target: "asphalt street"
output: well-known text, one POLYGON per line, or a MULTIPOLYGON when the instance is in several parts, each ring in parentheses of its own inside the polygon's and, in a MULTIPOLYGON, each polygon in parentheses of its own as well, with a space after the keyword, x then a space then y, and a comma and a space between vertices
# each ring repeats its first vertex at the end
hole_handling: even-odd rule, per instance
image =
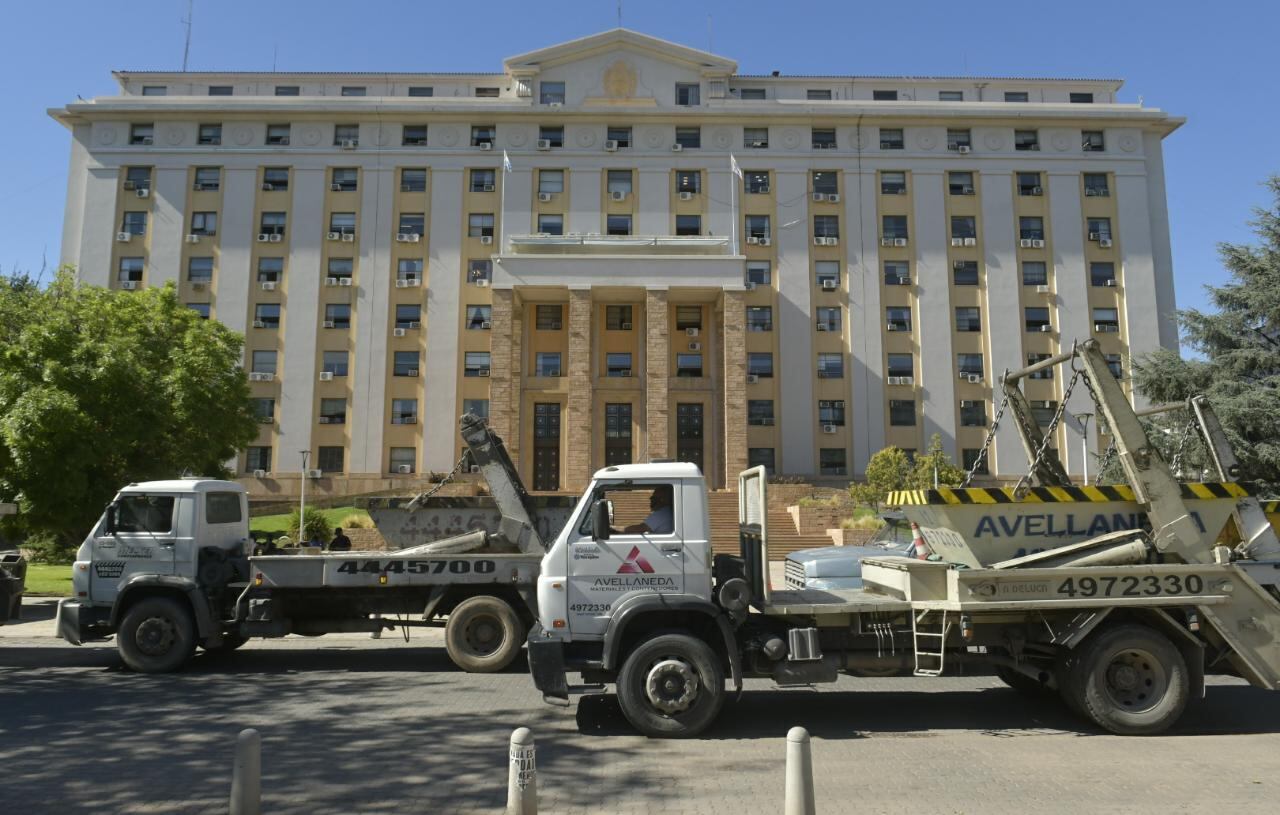
POLYGON ((239 729, 253 726, 263 733, 264 813, 501 813, 505 801, 508 739, 512 728, 528 726, 536 736, 540 813, 781 813, 785 732, 797 724, 811 731, 819 813, 1275 812, 1280 791, 1280 695, 1218 678, 1172 734, 1150 738, 1111 737, 1072 717, 1055 699, 1027 699, 992 677, 847 679, 821 689, 771 690, 767 682, 752 682, 705 737, 686 741, 649 740, 632 733, 611 695, 582 696, 566 709, 543 705, 520 661, 504 674, 471 676, 452 667, 435 632, 375 640, 359 635, 256 641, 229 657, 198 656, 185 672, 160 677, 124 671, 110 642, 77 648, 52 638, 52 604, 29 601, 26 622, 0 629, 0 810, 6 813, 225 813, 233 747, 239 729))

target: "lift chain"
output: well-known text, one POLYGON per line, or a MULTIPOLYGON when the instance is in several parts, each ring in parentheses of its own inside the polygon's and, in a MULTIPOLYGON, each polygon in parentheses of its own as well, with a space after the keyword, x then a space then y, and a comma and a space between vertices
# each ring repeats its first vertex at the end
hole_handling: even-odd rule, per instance
POLYGON ((1073 375, 1065 390, 1052 419, 1044 432, 1042 441, 1037 450, 1028 472, 1022 476, 1015 486, 1015 495, 1021 497, 1029 487, 1028 480, 1037 471, 1043 460, 1063 415, 1077 381, 1083 378, 1092 394, 1092 389, 1088 382, 1088 377, 1082 370, 1074 369, 1073 375))
POLYGON ((469 456, 469 451, 463 454, 450 472, 445 475, 438 483, 431 488, 419 494, 406 505, 406 509, 411 512, 415 511, 420 508, 426 501, 452 481, 461 471, 469 456))
POLYGON ((1176 451, 1171 460, 1170 467, 1176 478, 1182 479, 1181 465, 1187 446, 1192 434, 1197 428, 1197 423, 1196 418, 1193 414, 1185 426, 1177 447, 1176 451))
POLYGON ((1113 437, 1111 441, 1098 463, 1098 471, 1094 481, 1094 485, 1100 485, 1104 477, 1106 471, 1117 454, 1117 446, 1113 437))
MULTIPOLYGON (((961 487, 969 486, 973 478, 982 468, 999 427, 999 423, 1009 403, 1009 397, 1007 391, 995 414, 987 435, 976 456, 973 463, 967 472, 962 482, 961 487)), ((1009 369, 1005 369, 1006 377, 1009 369)), ((1003 382, 1003 375, 999 381, 1003 382)))

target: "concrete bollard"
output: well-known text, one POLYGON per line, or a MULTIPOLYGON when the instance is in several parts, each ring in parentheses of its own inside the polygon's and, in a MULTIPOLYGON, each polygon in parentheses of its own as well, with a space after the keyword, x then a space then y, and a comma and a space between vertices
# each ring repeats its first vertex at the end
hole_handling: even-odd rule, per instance
POLYGON ((242 729, 237 738, 233 768, 230 803, 230 815, 261 815, 261 738, 257 729, 242 729))
POLYGON ((509 750, 509 773, 508 796, 506 815, 537 815, 537 794, 535 753, 536 749, 533 735, 528 728, 520 727, 512 733, 509 750))
POLYGON ((815 815, 816 811, 809 732, 803 727, 794 727, 787 733, 784 807, 784 815, 815 815))

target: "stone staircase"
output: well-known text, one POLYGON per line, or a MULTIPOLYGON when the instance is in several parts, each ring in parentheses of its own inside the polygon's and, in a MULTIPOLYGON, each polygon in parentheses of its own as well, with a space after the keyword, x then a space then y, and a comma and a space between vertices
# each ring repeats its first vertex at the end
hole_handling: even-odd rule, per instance
MULTIPOLYGON (((781 560, 792 551, 832 545, 831 538, 824 534, 803 535, 798 532, 792 518, 783 505, 775 505, 771 502, 768 513, 769 560, 781 560)), ((738 496, 736 492, 720 491, 710 493, 708 510, 711 528, 712 549, 714 553, 735 554, 739 553, 738 524, 738 496)), ((615 494, 614 501, 615 523, 621 525, 641 520, 648 514, 647 493, 636 492, 628 494, 615 494)))

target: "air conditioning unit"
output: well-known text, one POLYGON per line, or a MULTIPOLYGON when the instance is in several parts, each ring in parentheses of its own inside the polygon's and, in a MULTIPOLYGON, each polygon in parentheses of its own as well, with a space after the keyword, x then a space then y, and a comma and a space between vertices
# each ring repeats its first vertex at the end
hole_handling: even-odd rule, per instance
POLYGON ((271 281, 263 281, 261 284, 261 289, 264 291, 275 291, 278 285, 277 282, 271 281))
POLYGON ((339 241, 342 236, 340 232, 331 231, 327 233, 327 239, 330 241, 339 241))
POLYGON ((1031 191, 1031 195, 1036 196, 1041 196, 1043 193, 1043 188, 1040 186, 1034 186, 1031 191))
POLYGON ((815 246, 823 246, 827 245, 827 238, 819 236, 813 238, 813 242, 815 246))
POLYGON ((758 423, 762 426, 772 426, 776 423, 774 417, 763 417, 758 419, 758 423))
POLYGON ((195 291, 206 291, 208 288, 208 284, 204 282, 192 282, 192 289, 195 291))
POLYGON ((147 146, 153 145, 154 141, 153 137, 149 136, 145 136, 139 140, 142 145, 147 146))
POLYGON ((396 288, 404 288, 415 287, 419 285, 419 280, 415 277, 408 277, 406 278, 398 279, 396 282, 396 288))
POLYGON ((266 328, 266 322, 262 320, 253 320, 253 327, 259 329, 266 328))
POLYGON ((632 375, 632 369, 619 369, 619 377, 630 378, 632 375))
POLYGON ((751 281, 746 281, 744 284, 744 289, 747 291, 755 291, 757 284, 751 281))
MULTIPOLYGON (((746 245, 759 245, 761 238, 754 236, 748 236, 746 239, 746 245)), ((125 232, 120 234, 126 234, 125 232)))
POLYGON ((325 277, 325 285, 332 287, 338 285, 339 278, 335 277, 325 277))
POLYGON ((1031 241, 1032 248, 1043 249, 1045 246, 1045 241, 1041 239, 1035 239, 1031 241))
POLYGON ((545 203, 552 201, 553 197, 551 193, 547 192, 539 192, 538 195, 538 200, 545 203))
POLYGON ((975 247, 977 238, 973 237, 968 237, 963 239, 965 247, 975 247))
POLYGON ((353 139, 343 139, 340 145, 341 149, 346 150, 354 150, 358 145, 358 141, 353 139))
POLYGON ((318 417, 317 422, 320 424, 328 424, 333 423, 331 417, 322 415, 318 417))
POLYGON ((416 416, 401 416, 392 418, 392 424, 399 424, 403 425, 410 424, 416 424, 416 416))
POLYGON ((539 139, 536 143, 536 149, 540 151, 547 151, 551 149, 551 141, 547 139, 539 139))
POLYGON ((906 247, 908 244, 908 238, 895 238, 893 246, 898 247, 906 247))
POLYGON ((1110 287, 1117 287, 1117 282, 1114 278, 1106 280, 1105 286, 1110 287))
POLYGON ((957 145, 957 152, 961 154, 969 154, 973 148, 970 145, 957 145))
POLYGON ((420 322, 416 321, 409 321, 406 327, 410 330, 418 330, 421 326, 420 322))
POLYGON ((827 194, 819 192, 814 192, 811 196, 812 201, 817 202, 823 202, 827 200, 827 194))
POLYGON ((271 237, 269 233, 259 233, 257 236, 257 241, 262 243, 269 242, 271 237))
POLYGON ((887 331, 893 332, 901 330, 906 330, 905 328, 901 327, 896 323, 888 323, 886 327, 887 331))
POLYGON ((769 194, 771 189, 769 185, 761 185, 750 191, 749 192, 756 194, 769 194))
POLYGON ((411 377, 417 377, 419 374, 419 369, 406 369, 406 376, 411 377))
POLYGON ((397 233, 396 238, 397 242, 408 243, 419 243, 421 236, 417 233, 397 233))
POLYGON ((1052 325, 1048 324, 1039 327, 1039 331, 1042 333, 1048 333, 1052 332, 1052 325))
POLYGON ((137 281, 124 280, 126 281, 120 281, 120 288, 124 290, 137 290, 141 284, 137 281))
POLYGON ((144 199, 149 198, 150 192, 149 188, 141 187, 136 190, 136 197, 144 199))
POLYGON ((1094 188, 1089 188, 1085 187, 1084 193, 1086 197, 1095 197, 1099 195, 1099 191, 1094 188))
POLYGON ((627 197, 627 193, 624 191, 611 191, 610 196, 611 200, 616 201, 624 201, 627 197))
POLYGON ((1100 238, 1098 242, 1100 248, 1111 248, 1112 244, 1112 240, 1108 238, 1100 238))
POLYGON ((355 236, 354 232, 343 232, 340 239, 344 242, 354 242, 355 236))
POLYGON ((473 284, 479 287, 489 287, 489 280, 484 278, 480 278, 473 281, 473 284))
POLYGON ((756 374, 748 374, 746 378, 748 384, 754 384, 759 382, 759 376, 756 374))
POLYGON ((835 434, 837 431, 837 425, 827 424, 822 426, 822 432, 825 434, 835 434))
POLYGON ((608 152, 615 152, 619 149, 619 145, 618 141, 614 140, 606 140, 604 144, 604 150, 608 152))
POLYGON ((702 344, 699 342, 690 342, 688 346, 690 351, 700 351, 702 348, 702 344))
POLYGON ((1094 323, 1094 330, 1099 333, 1116 333, 1119 329, 1118 325, 1115 325, 1107 323, 1094 323))
POLYGON ((264 182, 262 185, 262 191, 275 191, 275 185, 270 182, 264 182))
POLYGON ((267 474, 267 471, 262 469, 257 469, 253 471, 253 477, 260 479, 266 478, 267 474))
POLYGON ((759 245, 767 247, 771 245, 771 238, 766 236, 759 238, 759 245))
POLYGON ((825 245, 830 246, 837 246, 839 243, 839 238, 834 236, 830 236, 825 239, 825 245))
POLYGON ((690 337, 695 337, 699 336, 699 328, 695 327, 689 327, 685 329, 686 335, 690 337))
POLYGON ((317 479, 322 478, 323 474, 322 470, 316 469, 311 469, 306 472, 307 477, 311 479, 317 479))
MULTIPOLYGON (((482 321, 480 324, 480 330, 491 330, 493 324, 489 321, 482 321)), ((412 327, 417 328, 418 324, 414 323, 412 327)))
POLYGON ((822 332, 826 332, 830 330, 830 326, 826 323, 817 323, 815 327, 817 331, 822 332))
POLYGON ((332 329, 336 327, 336 322, 331 320, 326 320, 322 322, 322 327, 326 329, 332 329))
POLYGON ((1045 284, 1041 284, 1036 286, 1036 293, 1046 294, 1050 293, 1050 286, 1045 284))
POLYGON ((479 368, 478 371, 478 376, 483 377, 489 377, 491 372, 489 368, 479 368))
POLYGON ((338 277, 338 287, 352 287, 352 278, 348 277, 338 277))
POLYGON ((962 238, 954 237, 951 240, 951 246, 956 247, 960 247, 964 245, 964 241, 962 238))
POLYGON ((1097 242, 1100 238, 1100 233, 1096 232, 1088 232, 1088 240, 1097 242))
POLYGON ((338 192, 343 191, 343 185, 340 183, 334 182, 336 183, 331 183, 330 187, 331 191, 338 192))
POLYGON ((838 281, 831 279, 822 280, 822 289, 825 291, 836 291, 838 287, 838 281))
POLYGON ((393 337, 405 337, 407 334, 406 329, 402 328, 393 328, 393 337))
POLYGON ((493 237, 489 235, 485 235, 480 237, 480 243, 483 245, 491 245, 493 242, 493 237))
POLYGON ((283 241, 283 235, 279 233, 271 233, 269 242, 274 242, 278 243, 283 241))
POLYGON ((898 285, 910 285, 910 277, 897 277, 898 285))
POLYGON ((481 192, 490 193, 494 192, 497 187, 493 184, 486 184, 481 186, 481 192))
POLYGON ((689 201, 693 199, 695 193, 688 191, 680 191, 679 194, 679 199, 683 201, 689 201))
POLYGON ((194 244, 199 242, 201 236, 197 234, 187 234, 185 237, 186 242, 189 243, 194 244))
POLYGON ((671 148, 672 152, 680 152, 684 149, 682 144, 678 143, 674 143, 671 148))
POLYGON ((413 474, 413 465, 397 465, 396 470, 397 474, 413 474))
POLYGON ((768 147, 768 142, 765 140, 754 140, 748 145, 752 148, 761 149, 768 147))
POLYGON ((961 408, 970 408, 978 406, 979 403, 973 400, 961 400, 960 404, 961 408))
POLYGON ((122 231, 117 233, 116 240, 120 242, 126 242, 130 241, 132 237, 132 232, 122 231))
POLYGON ((982 382, 983 378, 982 374, 967 374, 966 378, 969 384, 978 384, 982 382))
POLYGON ((1031 248, 1032 244, 1033 243, 1031 239, 1020 239, 1019 244, 1020 248, 1031 248))
POLYGON ((488 141, 478 142, 477 146, 480 150, 485 151, 491 151, 493 148, 493 143, 488 141))
POLYGON ((274 373, 254 372, 249 373, 249 380, 259 382, 272 382, 274 378, 274 373))

